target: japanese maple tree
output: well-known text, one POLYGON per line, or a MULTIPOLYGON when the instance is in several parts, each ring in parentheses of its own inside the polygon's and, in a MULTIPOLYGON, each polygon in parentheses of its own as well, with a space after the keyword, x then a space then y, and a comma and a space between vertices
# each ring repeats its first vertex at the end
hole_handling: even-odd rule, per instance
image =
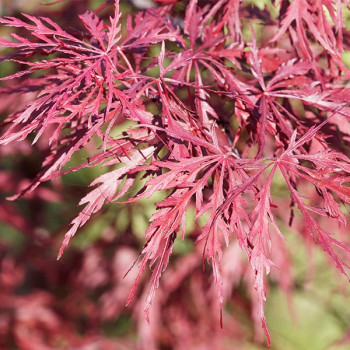
POLYGON ((8 199, 13 200, 31 193, 42 183, 83 168, 100 165, 105 171, 90 184, 92 188, 79 203, 83 207, 65 236, 58 259, 76 232, 106 204, 124 205, 161 193, 164 199, 157 203, 145 234, 145 243, 137 262, 139 271, 127 302, 133 298, 142 274, 149 265, 152 271, 144 309, 147 320, 162 273, 169 264, 174 242, 186 237, 186 216, 190 208, 195 208, 195 220, 202 224, 195 239, 203 254, 203 266, 210 263, 217 294, 218 310, 222 310, 227 296, 221 271, 223 251, 233 240, 245 254, 253 276, 251 283, 257 295, 255 311, 270 343, 264 312, 267 277, 271 269, 276 270, 280 287, 287 291, 292 284, 289 269, 288 243, 284 237, 284 227, 295 226, 310 251, 315 243, 320 246, 339 270, 348 278, 350 248, 347 235, 339 238, 336 233, 346 232, 350 189, 350 161, 348 157, 350 136, 349 70, 341 58, 345 50, 350 50, 350 34, 344 26, 343 12, 348 11, 346 0, 276 0, 273 7, 254 7, 252 1, 228 0, 209 1, 193 0, 188 2, 159 0, 157 6, 127 17, 124 27, 118 0, 114 4, 106 3, 110 18, 99 18, 99 11, 80 14, 81 28, 63 28, 48 17, 21 16, 0 18, 2 25, 17 28, 7 39, 0 39, 0 46, 14 49, 2 59, 16 63, 20 70, 3 78, 2 96, 14 93, 28 94, 31 98, 25 107, 7 116, 4 122, 0 145, 30 139, 33 144, 45 135, 49 150, 35 179, 25 188, 8 199), (91 155, 79 165, 71 166, 72 155, 84 148, 91 155), (274 189, 277 185, 290 195, 283 203, 275 203, 274 189), (116 132, 119 125, 128 125, 121 133, 116 132))

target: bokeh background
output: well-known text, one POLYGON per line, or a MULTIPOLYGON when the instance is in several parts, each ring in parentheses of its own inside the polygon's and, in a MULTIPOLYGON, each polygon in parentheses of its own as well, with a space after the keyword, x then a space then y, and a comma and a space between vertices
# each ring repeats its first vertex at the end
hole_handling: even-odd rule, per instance
MULTIPOLYGON (((222 263, 225 280, 230 282, 225 285, 226 304, 224 311, 224 330, 220 328, 215 292, 212 287, 210 269, 202 271, 201 248, 195 245, 192 238, 199 228, 189 219, 185 241, 177 240, 169 267, 163 276, 152 307, 150 325, 146 323, 143 311, 144 296, 147 291, 147 272, 143 278, 134 301, 126 308, 125 304, 137 270, 135 266, 124 279, 125 273, 137 258, 144 242, 143 234, 159 197, 127 205, 110 204, 81 229, 71 242, 60 261, 56 260, 58 250, 71 221, 78 213, 78 202, 87 192, 87 185, 103 171, 99 167, 80 170, 41 186, 29 197, 10 202, 4 198, 18 192, 38 172, 47 151, 47 141, 44 137, 32 147, 29 140, 0 147, 0 348, 33 350, 62 349, 265 349, 265 340, 253 308, 255 295, 248 282, 251 278, 245 257, 234 241, 226 251, 222 263)), ((272 338, 272 350, 350 350, 350 285, 328 262, 324 254, 316 248, 311 256, 293 230, 283 227, 290 249, 289 253, 293 262, 291 293, 286 293, 276 283, 272 271, 265 309, 268 327, 272 338)), ((2 0, 0 4, 0 16, 20 16, 21 12, 50 17, 66 28, 82 28, 77 15, 89 10, 101 9, 105 1, 66 0, 53 5, 44 5, 53 1, 2 0)), ((25 105, 30 96, 17 94, 5 97, 0 89, 0 116, 2 120, 11 112, 25 105)), ((121 1, 122 19, 138 10, 155 4, 148 0, 121 1)), ((5 76, 17 70, 13 64, 0 62, 0 77, 5 76)), ((276 182, 275 189, 276 203, 284 201, 286 193, 276 182)), ((70 165, 79 164, 89 155, 85 151, 74 156, 70 165)), ((272 6, 269 1, 252 1, 257 7, 272 6)), ((5 38, 10 29, 0 25, 0 36, 5 38)), ((116 126, 116 133, 128 126, 122 123, 116 126)), ((344 60, 348 65, 350 54, 345 51, 344 60)), ((100 12, 101 17, 108 15, 108 7, 100 12)), ((0 49, 0 57, 4 57, 8 50, 0 49)))

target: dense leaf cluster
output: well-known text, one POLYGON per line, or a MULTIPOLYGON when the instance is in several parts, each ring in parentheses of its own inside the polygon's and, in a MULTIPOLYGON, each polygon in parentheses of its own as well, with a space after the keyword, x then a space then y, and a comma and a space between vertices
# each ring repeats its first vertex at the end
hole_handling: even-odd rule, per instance
POLYGON ((146 319, 162 273, 168 264, 175 240, 185 238, 186 217, 189 207, 195 206, 195 220, 205 220, 196 242, 202 244, 203 260, 211 264, 220 310, 224 305, 225 297, 221 267, 224 246, 235 240, 247 256, 253 276, 252 282, 257 294, 256 310, 269 341, 264 312, 266 275, 273 269, 283 266, 280 276, 280 285, 290 285, 286 280, 289 264, 283 232, 278 227, 300 221, 299 231, 308 247, 313 242, 321 246, 341 272, 347 276, 349 245, 336 238, 324 218, 347 227, 346 203, 350 203, 349 117, 349 71, 342 59, 343 50, 349 50, 349 33, 344 29, 343 15, 347 1, 315 0, 274 1, 276 8, 258 10, 249 1, 231 0, 205 1, 191 0, 183 12, 174 1, 159 1, 163 5, 127 18, 126 25, 122 29, 118 0, 109 20, 103 20, 91 11, 80 16, 84 28, 79 31, 66 30, 48 18, 25 15, 23 20, 12 17, 0 18, 1 24, 27 31, 11 34, 11 39, 0 39, 0 46, 14 48, 6 59, 19 64, 22 69, 2 80, 14 80, 1 93, 30 93, 32 98, 25 108, 7 117, 0 141, 2 145, 32 137, 34 143, 47 134, 50 149, 37 176, 30 185, 11 199, 28 194, 44 182, 81 168, 101 165, 108 170, 91 183, 92 189, 79 203, 83 208, 66 234, 59 257, 76 231, 106 204, 112 202, 129 203, 150 197, 160 191, 166 195, 157 205, 145 235, 146 242, 140 255, 139 271, 129 301, 135 293, 139 279, 148 265, 153 269, 145 307, 146 319), (79 166, 68 167, 73 154, 84 148, 93 149, 92 143, 100 148, 79 166), (276 204, 273 192, 277 179, 289 194, 288 203, 280 209, 276 204), (131 126, 116 136, 115 127, 126 121, 131 126))

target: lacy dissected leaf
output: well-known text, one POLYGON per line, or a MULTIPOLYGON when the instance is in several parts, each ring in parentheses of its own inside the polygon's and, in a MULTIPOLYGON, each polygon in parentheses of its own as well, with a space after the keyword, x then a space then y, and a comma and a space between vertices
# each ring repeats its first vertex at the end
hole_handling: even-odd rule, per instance
POLYGON ((288 8, 286 15, 281 24, 281 26, 271 41, 277 41, 291 27, 292 23, 295 23, 297 36, 298 48, 303 57, 308 58, 312 58, 313 54, 310 48, 306 30, 306 26, 314 37, 322 46, 326 50, 334 57, 337 57, 339 61, 341 61, 340 56, 342 48, 338 46, 332 27, 326 16, 324 7, 327 8, 332 19, 335 22, 336 30, 340 36, 341 35, 342 23, 342 16, 339 10, 341 3, 340 1, 336 1, 336 6, 338 7, 338 11, 334 9, 333 1, 324 1, 320 0, 312 3, 306 0, 297 0, 291 2, 288 8))
POLYGON ((104 203, 107 203, 113 200, 117 200, 125 194, 129 190, 133 183, 133 179, 127 179, 123 184, 122 181, 125 175, 137 166, 143 163, 153 152, 155 148, 151 147, 141 151, 135 151, 134 155, 130 158, 123 157, 126 159, 121 158, 121 161, 126 163, 125 166, 102 175, 93 181, 90 186, 99 185, 80 200, 79 205, 87 204, 76 218, 72 222, 72 227, 66 234, 61 248, 58 255, 58 260, 61 256, 65 248, 68 244, 71 238, 75 233, 79 227, 83 226, 89 219, 92 215, 101 209, 104 203), (116 191, 121 184, 121 187, 116 196, 116 191))

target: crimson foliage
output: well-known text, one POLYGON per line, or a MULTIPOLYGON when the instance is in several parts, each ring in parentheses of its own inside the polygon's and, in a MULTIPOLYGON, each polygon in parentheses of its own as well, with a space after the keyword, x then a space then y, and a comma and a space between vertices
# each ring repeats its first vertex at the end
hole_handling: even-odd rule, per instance
POLYGON ((72 236, 108 202, 129 203, 163 192, 166 197, 157 204, 145 234, 146 242, 140 254, 139 271, 128 301, 134 296, 139 281, 148 264, 153 269, 145 305, 146 319, 162 273, 168 264, 175 240, 185 238, 186 215, 190 207, 195 206, 195 220, 204 222, 195 242, 202 242, 203 260, 211 264, 219 309, 223 307, 225 297, 221 265, 224 245, 235 239, 246 255, 254 277, 251 281, 257 293, 257 313, 270 343, 264 312, 266 276, 273 269, 281 267, 278 280, 283 289, 291 285, 285 237, 278 227, 296 226, 308 248, 314 243, 320 245, 340 271, 347 276, 349 245, 335 236, 330 221, 347 226, 346 206, 350 201, 350 161, 347 155, 350 136, 349 71, 342 61, 343 51, 349 49, 349 33, 344 29, 343 16, 346 0, 313 0, 275 1, 276 9, 256 9, 248 1, 232 0, 207 1, 191 0, 184 11, 173 1, 158 0, 159 6, 127 18, 126 27, 122 28, 118 0, 110 18, 104 21, 91 11, 79 16, 84 29, 76 30, 64 29, 48 18, 25 15, 23 20, 12 17, 0 19, 1 24, 27 31, 27 35, 11 33, 12 40, 0 39, 0 45, 15 49, 4 59, 20 64, 21 70, 1 80, 13 80, 1 93, 27 92, 32 98, 25 108, 6 117, 0 143, 4 145, 30 137, 35 144, 43 135, 48 135, 49 151, 38 174, 28 187, 9 199, 14 200, 33 191, 42 183, 83 168, 101 165, 107 170, 90 184, 94 188, 79 202, 85 206, 73 221, 59 252, 59 259, 72 236), (85 162, 73 167, 68 166, 73 154, 85 147, 90 153, 96 143, 100 146, 85 162), (275 205, 274 187, 288 191, 289 199, 275 205), (129 127, 117 136, 114 128, 127 120, 129 127))

